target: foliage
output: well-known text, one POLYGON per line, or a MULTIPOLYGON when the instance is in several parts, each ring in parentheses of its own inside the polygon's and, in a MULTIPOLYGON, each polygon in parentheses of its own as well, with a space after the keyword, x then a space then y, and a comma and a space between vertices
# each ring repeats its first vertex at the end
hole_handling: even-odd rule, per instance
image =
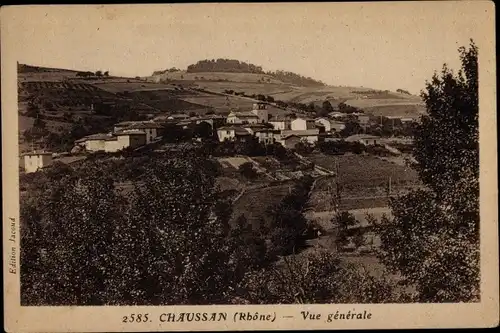
POLYGON ((240 271, 238 258, 234 255, 236 244, 228 239, 230 206, 224 203, 214 185, 216 171, 208 160, 196 153, 182 152, 177 157, 169 159, 151 158, 142 182, 137 184, 128 200, 116 191, 112 180, 97 164, 89 163, 75 173, 70 171, 59 179, 52 179, 43 195, 29 198, 22 206, 21 218, 22 222, 22 304, 67 305, 143 304, 208 304, 225 302, 240 271))
POLYGON ((237 168, 242 176, 248 179, 253 179, 257 177, 257 172, 255 168, 254 167, 252 162, 246 162, 242 164, 237 168))
POLYGON ((340 303, 387 303, 396 301, 395 293, 387 281, 378 279, 368 274, 360 272, 356 267, 342 263, 338 257, 328 251, 317 249, 316 251, 300 256, 286 257, 281 261, 274 264, 269 268, 255 271, 250 271, 240 285, 241 297, 251 304, 283 304, 340 303))
POLYGON ((300 179, 287 196, 277 205, 270 208, 268 213, 271 219, 269 234, 272 245, 270 251, 272 254, 271 256, 291 254, 299 250, 304 244, 305 240, 303 236, 307 231, 307 221, 302 213, 308 202, 311 188, 314 180, 309 176, 305 176, 300 179))
POLYGON ((343 137, 348 137, 354 135, 359 134, 363 132, 362 128, 357 120, 349 120, 345 122, 345 127, 338 133, 343 137))
POLYGON ((394 219, 383 219, 380 228, 383 245, 380 255, 386 265, 395 271, 401 273, 406 283, 416 286, 418 293, 417 302, 469 302, 479 300, 479 247, 478 114, 477 47, 471 42, 469 49, 459 48, 462 68, 456 75, 445 66, 439 76, 435 74, 422 96, 426 104, 428 115, 422 117, 422 122, 416 128, 414 155, 416 162, 415 167, 426 189, 414 191, 390 202, 394 219))
POLYGON ((251 73, 264 74, 262 67, 236 60, 230 59, 222 59, 220 58, 216 60, 201 60, 194 64, 187 66, 187 73, 202 72, 228 72, 247 73, 251 73))

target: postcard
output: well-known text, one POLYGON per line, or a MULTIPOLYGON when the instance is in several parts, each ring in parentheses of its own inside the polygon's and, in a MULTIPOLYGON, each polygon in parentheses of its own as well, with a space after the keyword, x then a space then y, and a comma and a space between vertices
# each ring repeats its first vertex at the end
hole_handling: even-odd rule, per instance
POLYGON ((405 2, 301 3, 228 3, 5 6, 1 8, 1 56, 4 294, 5 331, 11 332, 97 332, 435 328, 493 327, 499 324, 495 29, 494 2, 486 1, 405 2))

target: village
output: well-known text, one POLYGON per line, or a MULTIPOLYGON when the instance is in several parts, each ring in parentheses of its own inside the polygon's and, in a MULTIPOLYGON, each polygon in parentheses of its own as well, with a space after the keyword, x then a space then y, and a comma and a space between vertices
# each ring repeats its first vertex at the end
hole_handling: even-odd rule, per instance
MULTIPOLYGON (((190 116, 186 113, 175 113, 159 116, 147 121, 127 121, 116 123, 111 132, 90 134, 75 141, 71 152, 59 153, 53 153, 45 150, 39 151, 35 150, 23 154, 22 164, 26 173, 35 172, 42 168, 48 167, 60 156, 76 156, 96 152, 114 153, 126 149, 138 149, 144 146, 161 141, 167 125, 174 125, 183 130, 191 128, 202 123, 207 125, 219 141, 244 142, 253 139, 265 145, 277 143, 288 149, 295 149, 297 144, 302 142, 313 146, 323 142, 337 142, 342 141, 362 144, 366 146, 381 146, 396 154, 400 153, 396 148, 390 147, 391 143, 402 143, 411 145, 411 137, 384 137, 367 134, 356 134, 341 138, 341 133, 346 127, 346 119, 350 121, 354 120, 364 128, 371 122, 377 122, 378 118, 362 113, 355 113, 347 114, 337 111, 332 112, 325 117, 319 117, 313 118, 308 115, 294 114, 274 117, 269 114, 268 109, 269 103, 261 102, 255 102, 251 111, 231 111, 227 116, 212 114, 201 116, 190 116)), ((402 124, 413 123, 416 119, 397 117, 384 117, 393 121, 398 121, 402 124)), ((196 140, 201 141, 201 137, 196 140)))
MULTIPOLYGON (((161 152, 164 145, 203 144, 209 142, 215 145, 256 143, 266 148, 280 146, 292 159, 280 159, 268 154, 224 153, 216 157, 225 172, 219 180, 222 189, 233 193, 234 218, 243 214, 251 224, 263 216, 263 206, 255 196, 271 195, 278 201, 295 182, 307 174, 315 179, 315 188, 311 189, 310 208, 304 213, 314 226, 317 238, 312 242, 328 244, 335 233, 330 217, 337 212, 348 211, 356 222, 349 226, 349 242, 343 244, 342 250, 358 253, 371 253, 379 243, 377 235, 370 231, 373 226, 370 221, 390 213, 387 204, 390 197, 408 191, 416 186, 414 173, 405 166, 412 140, 410 136, 384 136, 370 134, 369 128, 380 126, 382 122, 410 127, 415 122, 415 118, 391 117, 378 117, 362 112, 345 113, 335 110, 322 117, 314 117, 296 110, 282 112, 274 103, 255 101, 250 110, 233 109, 228 114, 214 113, 202 115, 190 115, 186 112, 165 113, 143 121, 123 121, 115 124, 110 132, 91 134, 74 141, 74 145, 70 152, 55 153, 45 150, 34 150, 22 155, 23 172, 31 173, 50 168, 55 162, 74 163, 95 155, 105 159, 108 154, 115 155, 125 151, 140 151, 149 147, 154 151, 161 152), (359 128, 358 133, 349 135, 345 128, 354 124, 359 128), (362 241, 356 235, 361 232, 364 237, 362 241), (339 187, 344 191, 340 199, 339 187), (183 132, 191 133, 187 138, 183 132)), ((127 182, 117 187, 128 188, 127 182)))

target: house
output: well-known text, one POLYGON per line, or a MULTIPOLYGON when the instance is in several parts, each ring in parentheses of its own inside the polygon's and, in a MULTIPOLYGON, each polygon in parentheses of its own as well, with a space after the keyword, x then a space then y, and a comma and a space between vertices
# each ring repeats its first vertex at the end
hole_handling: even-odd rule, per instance
POLYGON ((178 113, 176 114, 172 114, 166 118, 169 120, 185 120, 190 118, 190 116, 182 113, 178 113))
POLYGON ((333 118, 341 118, 346 116, 348 114, 337 111, 333 111, 328 114, 328 117, 333 118))
POLYGON ((345 128, 345 123, 343 122, 337 121, 323 117, 322 117, 315 119, 315 123, 324 127, 325 128, 325 132, 329 132, 333 131, 338 132, 345 128))
POLYGON ((358 116, 357 114, 357 118, 359 122, 359 124, 363 126, 368 124, 370 121, 370 116, 366 115, 359 114, 358 116))
POLYGON ((411 118, 401 118, 400 121, 404 124, 411 123, 415 121, 415 119, 411 118))
POLYGON ((138 129, 136 130, 127 130, 116 132, 114 134, 114 139, 105 141, 105 152, 116 152, 126 148, 136 148, 144 145, 148 143, 147 140, 147 134, 143 131, 138 129))
POLYGON ((362 134, 358 134, 347 137, 345 140, 347 142, 357 142, 361 143, 365 145, 373 145, 380 144, 381 140, 381 137, 377 136, 362 134))
POLYGON ((309 118, 300 116, 295 119, 291 121, 291 130, 297 131, 310 130, 311 130, 316 128, 314 119, 309 118))
POLYGON ((295 148, 295 145, 301 141, 301 138, 299 136, 292 134, 288 134, 290 135, 282 135, 277 138, 276 137, 276 142, 281 144, 282 146, 286 148, 291 149, 295 148))
POLYGON ((272 119, 268 121, 274 128, 276 130, 290 130, 291 128, 291 120, 286 118, 275 118, 277 119, 272 119))
POLYGON ((264 124, 258 123, 256 124, 247 124, 241 125, 241 127, 248 131, 250 134, 254 134, 254 132, 263 129, 270 129, 264 124))
POLYGON ((258 116, 259 120, 260 123, 269 121, 269 114, 267 108, 267 104, 265 103, 259 102, 253 104, 253 108, 251 112, 258 116))
POLYGON ((75 141, 75 145, 84 146, 86 151, 95 152, 99 151, 112 152, 116 152, 125 148, 131 147, 133 148, 147 144, 147 134, 142 130, 134 130, 130 129, 114 132, 113 134, 109 133, 102 133, 91 135, 75 141))
POLYGON ((281 136, 283 137, 287 137, 291 135, 295 135, 301 139, 306 141, 312 144, 318 142, 320 130, 318 129, 311 129, 307 130, 287 130, 281 131, 281 136))
POLYGON ((279 131, 274 130, 269 128, 261 128, 263 129, 258 129, 254 130, 254 134, 258 139, 259 142, 265 144, 271 144, 275 142, 275 137, 279 135, 279 131))
POLYGON ((226 121, 230 124, 238 124, 251 123, 249 124, 262 122, 259 117, 259 116, 252 112, 245 112, 231 111, 227 117, 226 121))
POLYGON ((43 151, 35 151, 23 154, 24 162, 24 169, 26 173, 30 173, 35 172, 40 169, 51 165, 53 161, 52 153, 43 151))
MULTIPOLYGON (((127 127, 121 129, 120 131, 138 130, 143 131, 146 135, 146 144, 148 144, 155 140, 157 137, 161 136, 160 132, 163 127, 163 126, 157 123, 148 121, 150 122, 139 122, 132 124, 127 127)), ((116 129, 116 124, 115 127, 116 129)))
POLYGON ((253 135, 248 131, 241 127, 233 126, 225 126, 217 129, 217 134, 220 142, 227 141, 225 140, 234 141, 245 141, 250 137, 253 135))
POLYGON ((97 133, 99 134, 95 134, 87 136, 74 142, 76 146, 77 145, 84 146, 86 151, 105 151, 105 142, 109 140, 111 141, 116 139, 115 138, 111 133, 97 133))

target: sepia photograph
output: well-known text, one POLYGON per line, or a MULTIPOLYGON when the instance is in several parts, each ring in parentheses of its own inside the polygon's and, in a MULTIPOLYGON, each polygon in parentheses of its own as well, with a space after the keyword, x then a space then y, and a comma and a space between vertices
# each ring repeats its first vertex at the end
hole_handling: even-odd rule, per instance
MULTIPOLYGON (((481 1, 423 2, 118 5, 12 6, 2 7, 2 128, 4 195, 4 250, 5 302, 15 304, 10 328, 19 331, 124 331, 184 329, 197 330, 251 329, 251 323, 270 329, 357 327, 391 326, 384 306, 437 306, 487 307, 493 313, 470 321, 485 326, 498 324, 498 294, 495 47, 493 2, 481 1), (118 314, 93 324, 76 318, 77 314, 102 312, 112 308, 118 314), (46 316, 70 307, 79 312, 59 312, 49 324, 46 316), (21 313, 33 320, 24 322, 21 313)), ((426 314, 411 325, 424 328, 426 315, 433 328, 446 323, 426 314)), ((460 324, 459 314, 450 311, 449 326, 460 324)))

